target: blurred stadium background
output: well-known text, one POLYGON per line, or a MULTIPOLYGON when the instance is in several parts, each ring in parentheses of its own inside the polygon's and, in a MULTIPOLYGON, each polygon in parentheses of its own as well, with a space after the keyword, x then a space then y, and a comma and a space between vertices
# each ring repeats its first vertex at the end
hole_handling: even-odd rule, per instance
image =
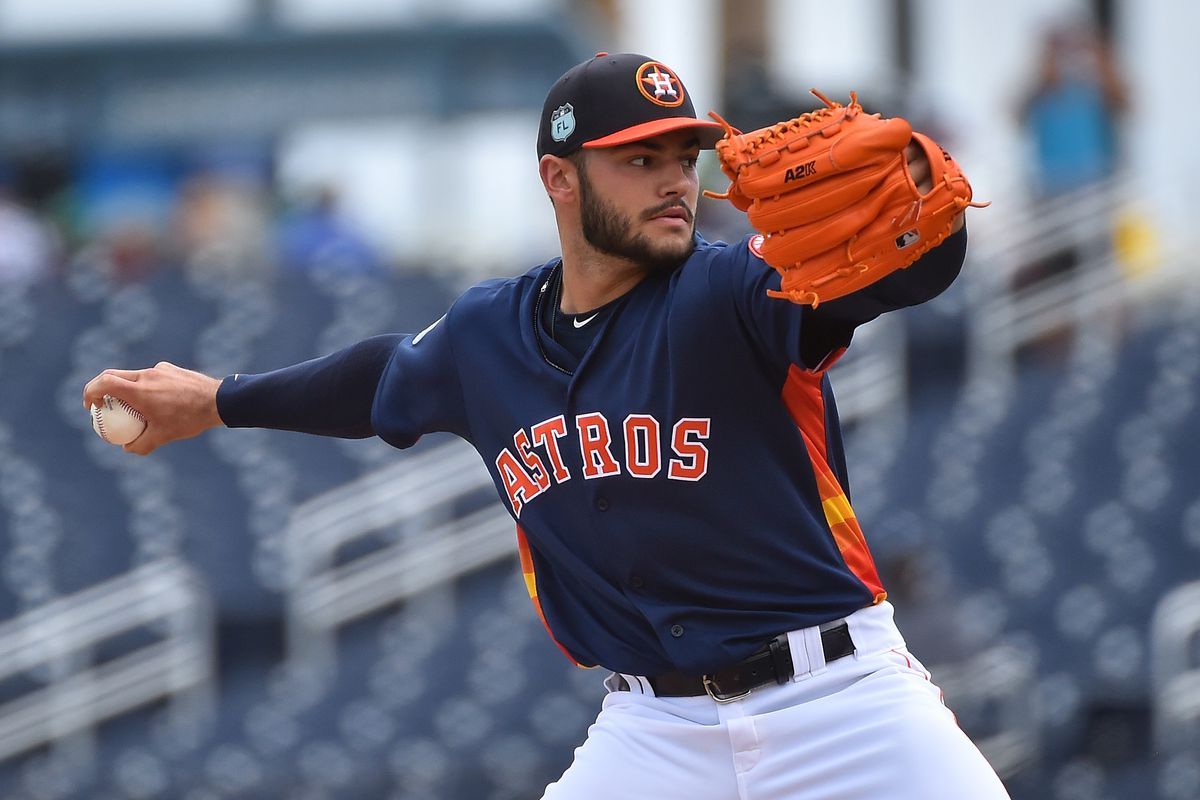
MULTIPOLYGON (((1020 800, 1200 799, 1200 348, 1198 96, 1200 6, 1181 0, 1015 0, 997 5, 939 0, 130 0, 0 0, 0 797, 36 800, 132 798, 353 798, 498 800, 534 797, 565 768, 599 705, 601 675, 567 666, 537 622, 518 574, 512 527, 496 502, 478 458, 460 443, 430 436, 411 451, 262 431, 218 431, 138 460, 96 439, 78 399, 84 382, 105 366, 144 367, 164 359, 214 374, 259 371, 321 354, 376 332, 421 330, 474 280, 520 272, 556 253, 552 219, 534 170, 535 114, 551 81, 597 49, 643 51, 678 68, 697 101, 748 130, 812 107, 811 85, 837 97, 857 88, 867 108, 907 116, 952 149, 991 208, 971 215, 972 250, 962 279, 935 303, 869 325, 834 377, 848 434, 852 494, 912 647, 933 669, 950 703, 1020 800)), ((703 205, 699 224, 710 237, 741 237, 745 222, 718 205, 703 205)), ((707 185, 723 186, 706 161, 707 185)))

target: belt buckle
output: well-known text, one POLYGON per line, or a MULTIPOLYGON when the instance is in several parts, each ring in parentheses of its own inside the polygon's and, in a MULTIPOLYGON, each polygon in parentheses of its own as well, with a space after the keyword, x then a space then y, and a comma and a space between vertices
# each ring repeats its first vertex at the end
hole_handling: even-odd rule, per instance
POLYGON ((748 688, 737 694, 730 694, 728 695, 721 693, 719 686, 716 683, 707 673, 702 678, 703 685, 708 696, 716 702, 722 704, 732 702, 747 696, 752 690, 748 688))

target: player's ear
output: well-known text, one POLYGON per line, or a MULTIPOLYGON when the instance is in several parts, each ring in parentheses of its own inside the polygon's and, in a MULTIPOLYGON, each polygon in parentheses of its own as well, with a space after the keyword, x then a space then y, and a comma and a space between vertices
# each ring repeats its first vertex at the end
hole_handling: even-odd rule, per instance
POLYGON ((575 200, 578 192, 578 177, 576 167, 569 159, 548 154, 541 157, 539 164, 539 171, 542 182, 547 193, 553 203, 558 204, 575 200))

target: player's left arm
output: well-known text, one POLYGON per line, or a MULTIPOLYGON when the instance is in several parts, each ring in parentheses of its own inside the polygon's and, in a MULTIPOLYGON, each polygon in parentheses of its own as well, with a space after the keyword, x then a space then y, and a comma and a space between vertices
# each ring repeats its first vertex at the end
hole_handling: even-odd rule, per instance
POLYGON ((964 209, 986 205, 974 201, 969 181, 949 153, 902 118, 866 113, 852 92, 849 105, 838 104, 817 93, 826 106, 778 124, 743 134, 726 124, 726 136, 715 144, 722 170, 731 182, 727 192, 708 195, 727 198, 761 235, 755 253, 782 275, 781 288, 769 290, 771 297, 814 308, 859 292, 895 272, 908 269, 964 227, 964 209))
MULTIPOLYGON (((728 279, 740 328, 748 333, 758 352, 784 372, 793 364, 812 370, 822 370, 834 363, 836 355, 849 345, 856 328, 887 312, 926 302, 944 292, 960 273, 965 257, 967 238, 962 210, 949 221, 949 234, 905 269, 896 269, 853 291, 812 305, 779 299, 783 274, 764 260, 759 237, 751 237, 744 245, 726 248, 721 260, 726 266, 708 273, 718 296, 726 290, 721 285, 728 279)), ((933 170, 925 150, 914 141, 903 150, 908 172, 918 192, 926 195, 933 186, 933 170)))

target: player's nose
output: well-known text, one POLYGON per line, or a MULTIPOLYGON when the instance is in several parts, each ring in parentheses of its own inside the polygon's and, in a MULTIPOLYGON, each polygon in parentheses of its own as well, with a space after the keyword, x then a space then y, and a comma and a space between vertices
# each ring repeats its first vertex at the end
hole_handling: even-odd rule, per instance
POLYGON ((685 168, 681 165, 673 165, 668 167, 660 185, 660 196, 667 197, 682 196, 686 194, 690 186, 690 176, 685 168))

